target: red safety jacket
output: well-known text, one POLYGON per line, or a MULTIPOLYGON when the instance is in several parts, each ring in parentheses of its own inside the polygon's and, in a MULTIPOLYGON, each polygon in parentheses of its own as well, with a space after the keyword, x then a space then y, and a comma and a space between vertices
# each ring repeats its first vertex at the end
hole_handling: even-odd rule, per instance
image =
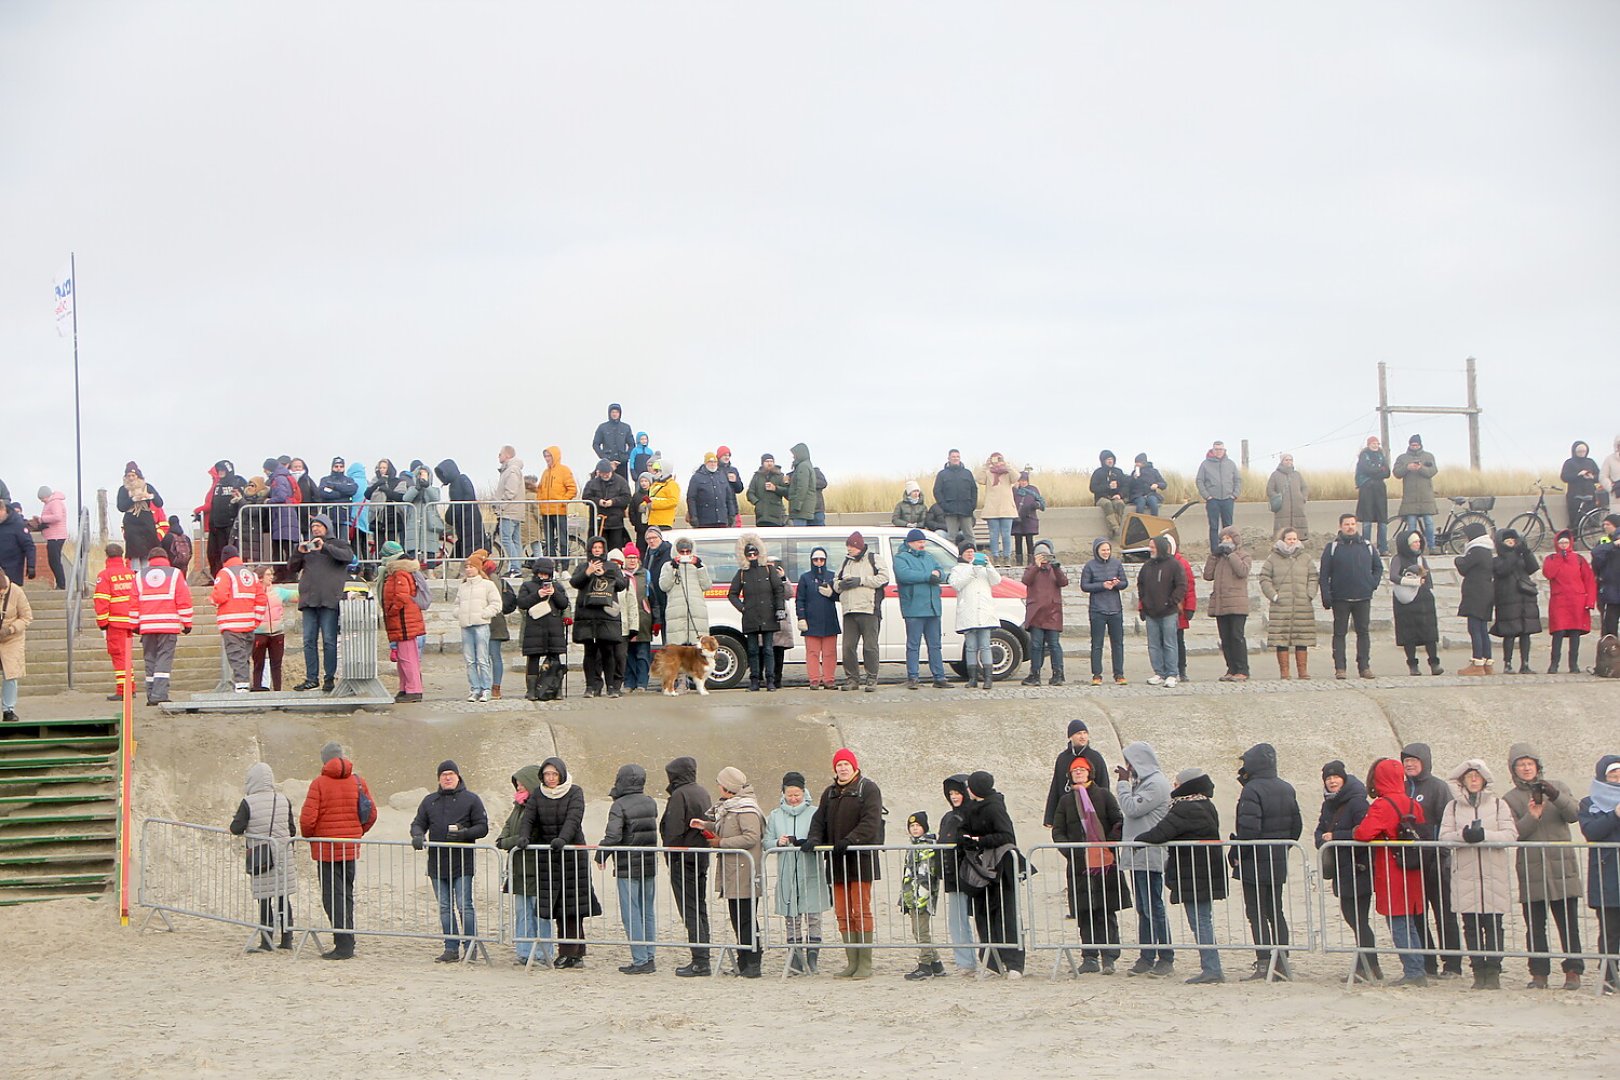
POLYGON ((240 557, 233 557, 225 562, 214 581, 211 598, 217 609, 217 627, 223 632, 252 633, 264 619, 268 605, 266 589, 263 581, 256 572, 244 566, 240 557))
POLYGON ((138 627, 141 634, 158 633, 178 634, 191 627, 193 618, 192 596, 183 575, 164 558, 153 557, 138 577, 139 605, 138 627))
POLYGON ((109 558, 106 566, 97 579, 93 598, 97 626, 104 631, 114 628, 133 632, 138 624, 139 615, 136 576, 123 557, 109 558))

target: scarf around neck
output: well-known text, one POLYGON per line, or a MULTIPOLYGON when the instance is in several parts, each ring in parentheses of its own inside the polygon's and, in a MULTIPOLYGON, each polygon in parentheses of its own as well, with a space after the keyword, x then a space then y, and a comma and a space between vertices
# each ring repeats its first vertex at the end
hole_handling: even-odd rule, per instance
POLYGON ((1620 804, 1620 785, 1612 784, 1602 779, 1594 779, 1589 794, 1593 809, 1606 813, 1613 813, 1620 804))
MULTIPOLYGON (((1085 837, 1088 843, 1105 843, 1107 838, 1103 833, 1100 819, 1090 798, 1088 786, 1078 786, 1073 789, 1076 800, 1081 812, 1085 837)), ((1102 874, 1107 868, 1102 866, 1092 867, 1088 865, 1087 873, 1102 874)))

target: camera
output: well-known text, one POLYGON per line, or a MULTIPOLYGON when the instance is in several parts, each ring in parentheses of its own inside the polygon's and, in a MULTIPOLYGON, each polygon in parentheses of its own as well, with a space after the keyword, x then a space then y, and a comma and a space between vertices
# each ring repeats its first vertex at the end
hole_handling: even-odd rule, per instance
POLYGON ((1529 785, 1530 794, 1532 802, 1537 803, 1545 803, 1548 791, 1548 785, 1543 781, 1538 779, 1529 785))

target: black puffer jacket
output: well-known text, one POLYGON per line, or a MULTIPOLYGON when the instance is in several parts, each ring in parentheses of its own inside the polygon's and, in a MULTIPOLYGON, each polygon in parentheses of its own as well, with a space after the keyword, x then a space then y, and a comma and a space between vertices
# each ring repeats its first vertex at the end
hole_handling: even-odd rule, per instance
MULTIPOLYGON (((411 827, 413 842, 427 842, 433 844, 472 844, 488 835, 489 823, 482 800, 467 788, 454 761, 441 762, 437 775, 447 770, 456 772, 458 779, 457 787, 449 792, 438 788, 423 799, 411 827)), ((444 880, 473 875, 477 866, 472 849, 465 851, 435 846, 427 849, 427 877, 444 880)))
MULTIPOLYGON (((1219 810, 1213 801, 1214 783, 1208 775, 1199 775, 1172 789, 1170 811, 1156 826, 1136 838, 1139 842, 1156 844, 1174 841, 1218 841, 1220 837, 1219 810)), ((1214 843, 1173 847, 1168 851, 1165 869, 1172 904, 1182 904, 1192 901, 1207 902, 1227 897, 1227 873, 1222 845, 1214 843)))
MULTIPOLYGON (((610 809, 605 833, 599 847, 605 849, 616 847, 656 847, 659 840, 658 808, 654 798, 645 794, 646 772, 640 765, 626 764, 619 767, 610 795, 614 801, 610 809)), ((613 854, 616 878, 644 879, 656 876, 656 854, 652 852, 621 852, 613 854)), ((596 857, 599 864, 605 862, 609 852, 600 849, 596 857)))
POLYGON ((628 586, 627 580, 615 564, 605 558, 605 543, 601 537, 594 537, 587 544, 588 557, 576 566, 570 578, 576 597, 573 638, 576 643, 616 643, 623 639, 622 618, 618 606, 625 601, 621 595, 628 586), (603 568, 601 574, 591 574, 591 566, 600 564, 603 568))
MULTIPOLYGON (((950 795, 953 790, 959 793, 963 801, 962 808, 952 807, 941 818, 936 831, 938 842, 942 844, 955 844, 961 839, 965 817, 965 810, 967 799, 967 774, 956 774, 945 779, 942 786, 948 806, 951 802, 950 795)), ((947 893, 961 892, 957 877, 960 855, 956 850, 941 853, 941 872, 943 891, 947 893)))
POLYGON ((947 465, 936 474, 933 487, 934 503, 940 507, 942 513, 961 516, 973 516, 978 500, 978 485, 973 473, 963 465, 947 465))
MULTIPOLYGON (((534 790, 526 803, 518 831, 526 847, 545 847, 549 850, 520 852, 516 858, 534 860, 534 893, 539 917, 543 919, 576 919, 601 913, 592 890, 588 854, 583 851, 560 851, 550 846, 559 839, 563 845, 583 845, 587 843, 582 827, 585 809, 585 796, 580 787, 571 785, 560 797, 550 797, 543 785, 534 790)), ((562 785, 568 784, 566 765, 560 758, 549 758, 541 765, 542 775, 547 765, 558 769, 562 785)))
MULTIPOLYGON (((881 789, 858 772, 848 785, 831 784, 825 789, 814 813, 808 836, 815 846, 858 845, 875 845, 883 842, 883 806, 881 789)), ((872 881, 881 879, 881 869, 877 855, 871 851, 829 856, 830 880, 837 884, 852 881, 872 881)))
POLYGON ((695 818, 705 818, 713 805, 711 794, 697 782, 697 760, 692 757, 678 757, 665 766, 668 782, 666 791, 669 796, 659 823, 659 835, 666 848, 707 848, 707 843, 701 831, 689 828, 689 822, 695 818))
MULTIPOLYGON (((1325 841, 1324 834, 1331 833, 1334 840, 1349 840, 1353 838, 1353 831, 1366 815, 1369 805, 1365 784, 1354 776, 1348 776, 1338 792, 1325 795, 1314 834, 1316 844, 1319 849, 1325 841)), ((1333 858, 1323 864, 1324 871, 1332 877, 1335 895, 1370 896, 1373 890, 1371 855, 1365 847, 1333 848, 1333 858)))
POLYGON ((517 593, 516 606, 522 616, 521 651, 523 655, 561 655, 566 653, 568 645, 565 618, 569 610, 569 599, 564 585, 553 578, 553 564, 551 559, 538 559, 535 576, 521 585, 517 593), (530 611, 541 603, 540 586, 549 580, 554 590, 546 600, 540 619, 534 616, 530 611))
POLYGON ((1488 541, 1481 537, 1481 543, 1471 542, 1462 555, 1454 559, 1454 565, 1461 577, 1460 603, 1456 615, 1464 617, 1491 619, 1495 594, 1493 582, 1493 553, 1488 541))
MULTIPOLYGON (((1303 823, 1294 788, 1278 776, 1276 751, 1270 743, 1260 743, 1243 753, 1239 778, 1244 786, 1237 804, 1235 840, 1298 840, 1302 834, 1303 823)), ((1279 884, 1287 879, 1288 855, 1286 848, 1243 847, 1234 850, 1239 880, 1260 885, 1279 884)))
POLYGON ((762 561, 741 567, 736 573, 728 590, 728 600, 741 615, 741 630, 745 633, 774 633, 781 627, 776 613, 785 608, 785 586, 781 576, 762 561))
POLYGON ((1498 535, 1495 555, 1492 562, 1494 610, 1495 619, 1490 629, 1492 636, 1508 638, 1541 633, 1542 626, 1535 580, 1541 569, 1535 554, 1524 545, 1515 530, 1505 529, 1498 535), (1506 544, 1509 539, 1513 540, 1513 547, 1506 544))

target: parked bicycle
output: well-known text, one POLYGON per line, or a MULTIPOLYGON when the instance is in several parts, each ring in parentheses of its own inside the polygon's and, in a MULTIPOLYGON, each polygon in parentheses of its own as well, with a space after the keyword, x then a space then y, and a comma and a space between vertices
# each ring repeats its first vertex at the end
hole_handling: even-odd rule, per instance
POLYGON ((1602 525, 1604 519, 1611 512, 1609 506, 1595 498, 1584 501, 1590 504, 1583 509, 1573 527, 1577 546, 1582 550, 1592 551, 1604 535, 1602 525))
POLYGON ((1551 535, 1558 531, 1551 518, 1545 497, 1548 492, 1561 493, 1563 488, 1544 484, 1539 479, 1530 486, 1538 493, 1538 499, 1532 511, 1518 515, 1508 522, 1507 528, 1519 534, 1521 543, 1531 551, 1538 551, 1551 535))
MULTIPOLYGON (((1465 551, 1468 540, 1464 531, 1468 525, 1476 522, 1483 525, 1489 533, 1494 533, 1496 526, 1488 512, 1494 508, 1495 495, 1469 497, 1447 496, 1451 508, 1443 523, 1435 531, 1433 551, 1460 555, 1465 551)), ((1397 514, 1386 522, 1391 533, 1398 533, 1404 526, 1406 518, 1397 514)))

